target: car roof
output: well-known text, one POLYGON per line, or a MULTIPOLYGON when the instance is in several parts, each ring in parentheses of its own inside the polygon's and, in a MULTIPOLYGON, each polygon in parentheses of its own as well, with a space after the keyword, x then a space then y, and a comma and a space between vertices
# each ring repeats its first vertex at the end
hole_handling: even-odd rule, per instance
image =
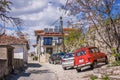
POLYGON ((74 51, 77 52, 83 49, 88 49, 92 48, 96 48, 98 47, 90 46, 86 46, 88 47, 83 47, 76 50, 74 51))
POLYGON ((65 53, 68 54, 74 54, 74 52, 68 52, 70 53, 65 53))

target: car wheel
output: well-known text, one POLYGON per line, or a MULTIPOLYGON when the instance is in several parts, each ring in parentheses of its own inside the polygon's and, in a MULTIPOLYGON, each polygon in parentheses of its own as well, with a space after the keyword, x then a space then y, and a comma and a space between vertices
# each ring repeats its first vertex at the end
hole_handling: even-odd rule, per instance
POLYGON ((73 67, 70 68, 73 69, 74 69, 74 65, 73 67))
POLYGON ((78 72, 81 72, 81 68, 76 68, 77 73, 78 72))
POLYGON ((97 61, 94 61, 92 65, 91 64, 91 69, 93 69, 97 67, 97 61))
POLYGON ((68 68, 64 67, 62 68, 65 70, 68 68))
POLYGON ((105 64, 108 64, 108 58, 106 56, 105 60, 105 64))

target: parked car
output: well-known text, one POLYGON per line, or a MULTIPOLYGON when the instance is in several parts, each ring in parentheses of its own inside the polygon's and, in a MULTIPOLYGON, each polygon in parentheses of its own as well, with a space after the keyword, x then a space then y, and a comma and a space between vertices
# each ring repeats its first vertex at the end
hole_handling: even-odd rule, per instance
POLYGON ((59 53, 53 53, 49 58, 49 63, 55 64, 60 63, 61 65, 61 61, 63 57, 65 54, 66 53, 61 52, 59 53))
POLYGON ((62 66, 65 71, 67 68, 74 68, 74 53, 67 53, 67 55, 66 53, 62 59, 62 66))
POLYGON ((105 62, 107 64, 108 63, 108 59, 106 54, 99 51, 100 50, 96 47, 84 47, 86 48, 81 48, 75 51, 74 54, 74 65, 76 68, 77 72, 80 72, 82 67, 89 66, 93 69, 94 68, 98 65, 96 64, 100 62, 105 62))
POLYGON ((52 64, 53 64, 56 57, 56 53, 54 53, 50 55, 49 59, 49 63, 52 64))

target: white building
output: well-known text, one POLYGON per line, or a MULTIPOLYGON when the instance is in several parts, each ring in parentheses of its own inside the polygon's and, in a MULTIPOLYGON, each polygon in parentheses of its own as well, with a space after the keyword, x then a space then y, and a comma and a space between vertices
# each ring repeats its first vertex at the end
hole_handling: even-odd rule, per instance
POLYGON ((31 46, 35 47, 34 48, 34 52, 32 53, 36 56, 38 56, 38 47, 37 49, 38 45, 36 44, 35 44, 31 46))
POLYGON ((37 50, 38 54, 51 53, 58 52, 58 48, 61 44, 62 46, 62 38, 65 36, 69 35, 69 31, 74 30, 76 29, 72 28, 64 28, 63 31, 63 35, 58 29, 46 28, 43 30, 36 30, 35 33, 36 38, 36 42, 38 46, 37 45, 38 50, 37 48, 38 52, 37 50))

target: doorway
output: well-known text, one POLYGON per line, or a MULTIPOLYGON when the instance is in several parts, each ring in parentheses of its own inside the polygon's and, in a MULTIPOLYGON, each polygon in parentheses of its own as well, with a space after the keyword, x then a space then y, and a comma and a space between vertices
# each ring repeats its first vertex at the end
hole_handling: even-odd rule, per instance
POLYGON ((53 48, 46 48, 46 53, 52 54, 53 52, 53 48))

